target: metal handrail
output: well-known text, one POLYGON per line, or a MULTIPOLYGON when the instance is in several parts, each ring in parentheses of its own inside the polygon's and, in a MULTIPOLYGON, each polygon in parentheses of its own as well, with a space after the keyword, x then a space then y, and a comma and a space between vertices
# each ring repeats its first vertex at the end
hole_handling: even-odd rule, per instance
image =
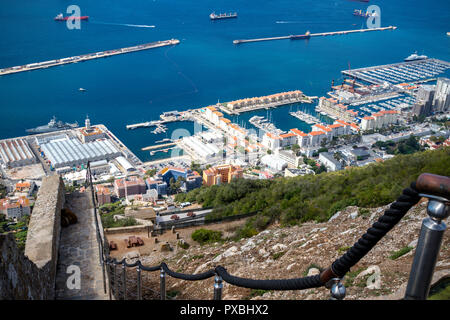
MULTIPOLYGON (((166 299, 166 275, 176 278, 191 281, 203 280, 214 276, 214 300, 220 300, 222 296, 223 281, 236 286, 255 289, 284 290, 300 290, 324 286, 330 289, 331 299, 340 300, 345 297, 345 288, 341 280, 349 270, 353 266, 373 248, 379 240, 397 224, 410 208, 419 202, 422 197, 428 197, 430 201, 428 207, 428 213, 432 221, 440 226, 437 236, 435 227, 429 227, 430 233, 435 235, 434 240, 426 242, 425 238, 430 236, 422 231, 420 238, 409 280, 406 299, 425 299, 428 293, 431 276, 433 272, 443 233, 446 227, 443 221, 448 215, 450 178, 444 177, 435 178, 421 175, 416 183, 412 183, 410 188, 406 188, 401 195, 367 231, 358 242, 328 268, 315 276, 294 279, 262 280, 247 279, 231 276, 223 266, 218 266, 214 269, 200 274, 185 274, 172 271, 164 262, 157 266, 150 267, 142 265, 140 259, 128 265, 125 258, 120 261, 110 258, 108 253, 104 255, 109 276, 113 268, 114 282, 111 286, 111 276, 108 277, 110 289, 115 298, 119 297, 116 265, 122 265, 122 279, 121 292, 125 300, 127 296, 126 287, 126 268, 136 268, 137 275, 136 296, 138 300, 142 300, 142 282, 141 271, 153 272, 160 271, 160 296, 162 300, 166 299), (430 250, 434 253, 431 262, 424 263, 424 254, 430 250), (438 195, 430 195, 420 192, 438 193, 438 195), (424 183, 424 181, 433 183, 424 183)), ((427 223, 425 218, 422 229, 427 228, 427 223)))

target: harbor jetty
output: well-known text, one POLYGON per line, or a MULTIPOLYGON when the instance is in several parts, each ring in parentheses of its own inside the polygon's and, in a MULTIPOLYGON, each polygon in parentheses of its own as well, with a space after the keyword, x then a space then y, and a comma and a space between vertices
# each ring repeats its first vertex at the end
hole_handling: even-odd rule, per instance
MULTIPOLYGON (((394 26, 388 26, 390 27, 371 28, 367 29, 363 29, 349 30, 329 32, 317 33, 310 33, 305 39, 312 37, 326 36, 339 35, 354 33, 366 32, 375 31, 394 30, 398 27, 394 26)), ((264 38, 248 39, 233 40, 233 44, 238 44, 242 43, 255 42, 268 41, 299 38, 301 35, 287 35, 289 36, 268 37, 264 38)))
POLYGON ((86 54, 53 60, 46 61, 42 62, 32 63, 20 66, 8 67, 9 68, 0 69, 0 76, 15 73, 47 68, 71 63, 76 63, 94 59, 103 58, 115 55, 128 53, 156 48, 166 46, 175 45, 181 42, 177 39, 170 39, 172 40, 159 41, 148 43, 143 44, 135 46, 129 47, 86 54))

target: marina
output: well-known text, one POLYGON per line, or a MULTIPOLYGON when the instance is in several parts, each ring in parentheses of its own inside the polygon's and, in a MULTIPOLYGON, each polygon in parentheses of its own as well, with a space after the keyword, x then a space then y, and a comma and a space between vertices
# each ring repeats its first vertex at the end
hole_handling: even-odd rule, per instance
POLYGON ((319 119, 311 115, 306 113, 299 110, 297 111, 288 113, 292 116, 295 117, 300 120, 305 122, 308 124, 319 124, 321 123, 319 119))
POLYGON ((271 41, 275 40, 294 39, 308 39, 311 37, 327 36, 340 35, 354 33, 366 32, 375 31, 394 30, 398 27, 394 26, 388 26, 390 27, 385 27, 365 29, 348 30, 340 31, 329 32, 319 33, 310 33, 303 35, 293 35, 273 37, 261 38, 251 39, 247 39, 233 40, 233 44, 247 43, 252 42, 271 41))
POLYGON ((269 122, 269 120, 261 116, 253 116, 249 121, 252 125, 261 130, 265 132, 268 132, 279 135, 285 133, 285 132, 277 128, 276 127, 273 123, 269 122))
POLYGON ((41 62, 36 63, 32 63, 20 66, 8 67, 9 68, 0 69, 0 76, 15 73, 47 68, 71 63, 76 63, 94 59, 103 58, 115 55, 128 53, 156 48, 178 44, 180 41, 176 39, 172 39, 170 40, 160 41, 142 44, 140 45, 111 50, 104 51, 76 56, 69 57, 41 62))
POLYGON ((385 83, 392 84, 398 84, 408 82, 422 82, 433 79, 442 74, 447 70, 450 69, 450 63, 448 62, 432 58, 427 58, 425 59, 421 59, 392 64, 369 67, 340 71, 344 76, 348 76, 354 79, 362 80, 371 84, 381 84, 385 83))

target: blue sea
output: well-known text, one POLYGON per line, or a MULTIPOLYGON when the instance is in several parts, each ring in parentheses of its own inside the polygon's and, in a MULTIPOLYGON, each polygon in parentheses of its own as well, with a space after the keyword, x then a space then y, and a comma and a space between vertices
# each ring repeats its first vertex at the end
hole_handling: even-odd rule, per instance
MULTIPOLYGON (((0 5, 0 68, 8 67, 135 45, 160 40, 175 38, 181 41, 180 45, 143 51, 84 62, 0 77, 0 139, 25 135, 25 129, 45 124, 54 114, 59 120, 82 123, 88 114, 93 123, 103 123, 144 161, 151 160, 150 154, 140 149, 166 137, 166 134, 154 135, 147 129, 127 131, 125 125, 133 123, 157 119, 162 112, 172 110, 184 110, 247 97, 261 96, 284 91, 300 89, 308 95, 324 96, 330 90, 331 80, 342 81, 341 71, 345 69, 399 62, 415 51, 435 58, 450 61, 450 37, 446 35, 450 28, 450 2, 446 0, 414 1, 408 0, 382 0, 365 3, 350 0, 320 1, 314 0, 278 1, 248 0, 135 0, 131 1, 47 0, 1 0, 0 5), (368 5, 378 5, 381 10, 381 26, 397 26, 398 30, 313 38, 308 41, 294 41, 286 40, 232 45, 232 40, 305 33, 309 29, 312 33, 362 28, 365 18, 352 16, 353 9, 366 9, 368 5), (66 15, 68 5, 79 5, 82 15, 89 15, 89 21, 83 21, 79 30, 69 30, 64 22, 57 22, 52 19, 60 12, 66 15), (208 15, 213 11, 217 13, 237 11, 239 18, 211 22, 208 15), (88 91, 79 91, 80 86, 88 91)), ((271 111, 276 127, 286 130, 296 127, 306 130, 303 123, 288 114, 290 106, 271 111)), ((193 123, 177 123, 169 125, 168 137, 176 127, 193 131, 193 123)), ((254 114, 266 115, 266 110, 242 115, 236 122, 243 123, 254 114)), ((303 104, 300 108, 314 108, 303 104)))

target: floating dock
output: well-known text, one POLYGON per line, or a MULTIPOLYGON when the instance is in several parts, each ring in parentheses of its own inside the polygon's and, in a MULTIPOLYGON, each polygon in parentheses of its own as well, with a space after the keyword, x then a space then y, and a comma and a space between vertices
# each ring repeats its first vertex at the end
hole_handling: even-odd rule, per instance
MULTIPOLYGON (((398 27, 395 26, 391 26, 387 27, 374 28, 364 29, 348 30, 331 32, 317 33, 313 33, 309 34, 309 37, 327 36, 338 35, 353 33, 368 32, 373 31, 394 30, 398 27)), ((251 42, 270 41, 277 40, 290 39, 294 37, 296 37, 296 35, 287 35, 289 36, 270 37, 264 38, 248 39, 234 40, 233 43, 234 44, 246 43, 251 42)))
POLYGON ((160 41, 138 45, 136 46, 128 47, 112 50, 103 51, 94 53, 75 56, 60 59, 52 60, 24 65, 0 69, 0 76, 15 73, 47 68, 66 64, 73 63, 81 62, 94 59, 103 58, 115 55, 122 54, 151 49, 159 47, 174 45, 178 44, 180 41, 176 39, 172 39, 170 40, 160 41))

